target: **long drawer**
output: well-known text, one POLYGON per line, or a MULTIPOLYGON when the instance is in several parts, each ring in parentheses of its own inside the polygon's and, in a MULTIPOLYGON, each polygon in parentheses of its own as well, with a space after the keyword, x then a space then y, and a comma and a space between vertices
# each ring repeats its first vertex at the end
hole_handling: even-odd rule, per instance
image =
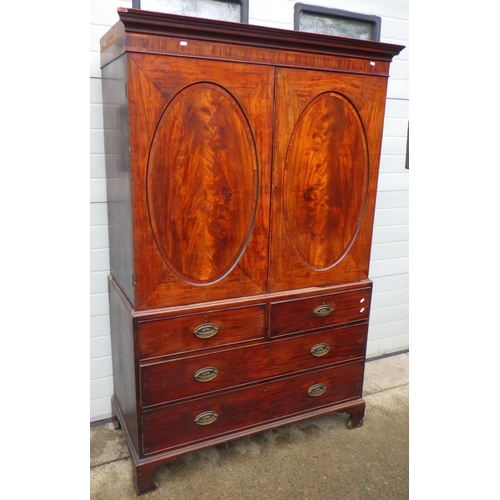
POLYGON ((142 407, 145 407, 178 399, 211 392, 286 374, 328 365, 334 363, 365 356, 368 324, 362 324, 286 339, 272 340, 255 345, 189 357, 143 366, 140 370, 142 407))
POLYGON ((235 432, 300 413, 309 411, 361 396, 364 365, 364 361, 358 361, 256 385, 213 396, 208 396, 183 403, 143 413, 143 447, 145 455, 235 432))
POLYGON ((227 310, 219 310, 158 320, 141 321, 138 325, 140 358, 143 360, 193 350, 256 339, 264 338, 265 312, 265 305, 253 306, 227 310))
POLYGON ((371 288, 364 288, 350 291, 312 297, 304 299, 296 299, 271 303, 270 323, 271 337, 283 335, 326 327, 342 323, 368 319, 371 299, 371 288))

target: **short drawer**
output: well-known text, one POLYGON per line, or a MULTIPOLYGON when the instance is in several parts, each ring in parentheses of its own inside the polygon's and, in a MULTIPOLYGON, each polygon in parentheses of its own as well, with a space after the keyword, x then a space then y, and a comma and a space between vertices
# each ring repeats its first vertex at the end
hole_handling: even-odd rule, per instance
POLYGON ((365 356, 368 324, 355 325, 312 334, 268 341, 254 345, 167 361, 140 367, 141 388, 141 402, 144 407, 217 391, 270 378, 321 367, 365 356))
POLYGON ((225 344, 264 338, 265 312, 265 305, 254 306, 229 310, 221 310, 157 320, 139 322, 138 327, 140 356, 141 360, 225 344))
POLYGON ((325 295, 320 295, 308 298, 296 299, 280 302, 271 303, 271 317, 270 328, 272 337, 327 327, 338 324, 360 320, 368 320, 371 298, 371 288, 365 288, 325 295))
POLYGON ((307 373, 224 393, 219 395, 200 398, 184 404, 177 404, 160 409, 143 413, 143 447, 145 455, 174 448, 209 439, 221 435, 235 433, 239 430, 254 427, 290 416, 311 411, 361 396, 364 362, 360 361, 307 373))

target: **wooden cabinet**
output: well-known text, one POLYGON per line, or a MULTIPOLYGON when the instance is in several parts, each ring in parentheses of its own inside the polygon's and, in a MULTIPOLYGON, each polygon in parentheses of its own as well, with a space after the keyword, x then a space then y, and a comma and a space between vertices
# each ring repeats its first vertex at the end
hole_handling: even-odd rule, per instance
POLYGON ((180 454, 331 411, 349 412, 351 428, 362 424, 365 405, 361 395, 372 286, 368 271, 389 63, 400 46, 119 8, 119 22, 101 39, 101 48, 110 252, 109 292, 114 379, 113 418, 125 433, 133 464, 135 484, 138 494, 154 489, 154 471, 180 454))

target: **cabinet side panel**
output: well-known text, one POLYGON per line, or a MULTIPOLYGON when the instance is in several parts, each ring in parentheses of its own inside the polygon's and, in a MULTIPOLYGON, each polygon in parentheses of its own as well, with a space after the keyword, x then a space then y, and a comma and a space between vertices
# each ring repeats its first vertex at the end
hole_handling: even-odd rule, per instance
POLYGON ((134 353, 134 345, 133 324, 131 312, 112 280, 110 279, 108 283, 110 310, 110 317, 112 352, 114 395, 115 400, 119 407, 123 416, 124 422, 122 422, 134 446, 138 451, 138 440, 136 383, 134 353))
POLYGON ((111 274, 131 303, 134 304, 133 254, 132 233, 131 196, 129 146, 129 136, 128 107, 126 77, 126 57, 122 56, 102 69, 103 112, 107 190, 108 224, 111 274))

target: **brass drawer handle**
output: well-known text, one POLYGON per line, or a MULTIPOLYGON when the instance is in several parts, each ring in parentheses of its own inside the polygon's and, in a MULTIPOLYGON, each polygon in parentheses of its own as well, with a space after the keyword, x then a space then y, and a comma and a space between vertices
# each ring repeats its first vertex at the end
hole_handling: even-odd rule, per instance
POLYGON ((208 425, 213 423, 218 418, 218 414, 214 411, 205 411, 207 412, 200 413, 194 420, 197 425, 208 425))
POLYGON ((334 311, 333 307, 327 304, 323 304, 317 307, 316 307, 314 311, 314 315, 318 317, 323 317, 327 316, 334 311))
POLYGON ((218 370, 216 368, 212 367, 207 367, 199 370, 194 374, 194 377, 197 381, 202 382, 207 382, 214 379, 218 374, 218 370))
POLYGON ((325 392, 327 388, 324 384, 319 383, 311 386, 308 390, 308 394, 311 396, 316 397, 321 395, 325 392))
POLYGON ((321 343, 312 347, 310 351, 311 354, 316 357, 320 357, 323 356, 329 352, 330 348, 327 344, 323 343, 321 343))
POLYGON ((216 325, 210 323, 207 323, 197 326, 194 331, 194 335, 199 338, 204 339, 212 337, 217 333, 219 329, 216 325))

